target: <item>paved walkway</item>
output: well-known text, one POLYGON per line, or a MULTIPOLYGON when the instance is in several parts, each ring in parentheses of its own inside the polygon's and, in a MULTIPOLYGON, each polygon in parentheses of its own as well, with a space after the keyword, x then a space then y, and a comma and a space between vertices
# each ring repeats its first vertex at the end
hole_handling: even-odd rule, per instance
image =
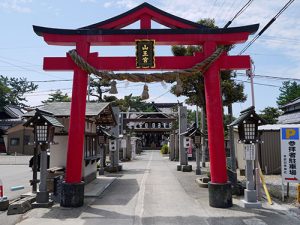
POLYGON ((136 160, 129 162, 123 164, 124 171, 114 176, 119 176, 112 185, 98 198, 86 198, 84 207, 72 209, 62 208, 57 205, 50 209, 36 209, 32 210, 23 216, 23 220, 17 225, 36 225, 41 224, 46 225, 58 224, 65 225, 69 224, 84 225, 102 224, 105 225, 141 224, 145 225, 152 224, 189 225, 187 224, 208 225, 227 224, 233 225, 237 224, 248 225, 277 225, 300 224, 300 220, 279 209, 264 208, 259 210, 243 209, 239 200, 234 200, 234 207, 227 209, 216 209, 208 206, 208 193, 207 189, 199 188, 194 181, 196 177, 193 173, 185 173, 176 171, 176 162, 170 162, 167 158, 163 158, 158 151, 150 151, 138 156, 136 160))

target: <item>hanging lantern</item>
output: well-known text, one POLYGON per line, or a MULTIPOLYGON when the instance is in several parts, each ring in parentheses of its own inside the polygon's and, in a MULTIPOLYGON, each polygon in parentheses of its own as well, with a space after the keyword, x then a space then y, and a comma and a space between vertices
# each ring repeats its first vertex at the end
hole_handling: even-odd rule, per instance
POLYGON ((149 90, 147 85, 145 83, 141 97, 142 100, 145 100, 149 98, 149 90))
POLYGON ((176 82, 177 80, 177 83, 175 87, 175 93, 177 97, 181 95, 183 91, 182 82, 179 77, 178 75, 176 82))
POLYGON ((116 86, 117 82, 113 80, 111 83, 111 88, 109 92, 111 94, 117 94, 118 93, 117 88, 116 86))

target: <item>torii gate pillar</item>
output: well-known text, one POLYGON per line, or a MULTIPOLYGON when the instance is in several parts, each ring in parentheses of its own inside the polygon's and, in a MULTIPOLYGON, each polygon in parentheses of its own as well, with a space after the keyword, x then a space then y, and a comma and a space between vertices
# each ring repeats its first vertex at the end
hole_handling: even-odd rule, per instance
MULTIPOLYGON (((206 107, 207 121, 210 163, 211 181, 208 186, 209 192, 209 202, 210 206, 214 207, 223 208, 231 207, 232 205, 231 183, 227 181, 226 159, 224 141, 223 117, 222 104, 222 97, 220 85, 220 68, 219 61, 221 60, 216 60, 209 68, 204 74, 205 93, 206 101, 206 107)), ((217 46, 215 42, 205 42, 203 46, 203 51, 205 56, 207 57, 215 51, 217 46)))
MULTIPOLYGON (((73 67, 74 72, 73 81, 72 96, 71 107, 69 132, 68 143, 67 160, 66 165, 66 175, 65 180, 62 184, 62 188, 61 199, 60 205, 66 207, 79 207, 83 205, 84 201, 84 182, 80 180, 82 180, 82 171, 83 149, 84 143, 85 121, 86 102, 87 88, 88 78, 88 74, 75 65, 73 67)), ((88 42, 84 42, 76 44, 76 50, 80 53, 83 58, 87 59, 90 50, 90 46, 88 42)))
MULTIPOLYGON (((137 68, 136 57, 102 57, 89 52, 90 46, 114 46, 135 45, 137 40, 147 39, 154 40, 156 45, 203 45, 203 53, 198 53, 193 56, 155 56, 155 68, 147 68, 154 70, 177 70, 190 69, 207 58, 215 51, 217 46, 227 46, 245 42, 249 35, 257 31, 259 24, 230 28, 216 28, 212 29, 194 22, 183 19, 163 11, 147 3, 144 3, 127 12, 107 20, 78 29, 62 29, 33 26, 34 31, 50 45, 72 46, 76 45, 77 53, 87 62, 98 70, 109 71, 130 71, 141 70, 145 68, 137 68), (151 29, 151 20, 155 21, 172 29, 151 29), (141 25, 141 30, 123 28, 139 20, 141 25)), ((227 182, 226 163, 224 143, 222 104, 220 86, 219 70, 250 69, 250 56, 229 56, 224 52, 209 68, 204 75, 207 110, 211 175, 212 180, 209 186, 209 200, 212 207, 230 207, 232 203, 230 186, 227 182)), ((55 71, 74 71, 74 76, 71 109, 65 182, 63 184, 63 189, 61 206, 76 207, 83 205, 83 192, 84 186, 81 181, 85 117, 85 107, 87 80, 87 73, 78 68, 69 55, 66 57, 44 57, 44 70, 55 71)))

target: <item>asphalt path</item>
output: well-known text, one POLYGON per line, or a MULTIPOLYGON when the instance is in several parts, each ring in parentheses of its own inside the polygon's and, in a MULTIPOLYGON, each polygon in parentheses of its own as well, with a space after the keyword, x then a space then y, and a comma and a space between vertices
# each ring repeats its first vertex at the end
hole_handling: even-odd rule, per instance
POLYGON ((12 200, 19 197, 20 195, 31 191, 31 187, 29 182, 32 178, 32 172, 31 168, 26 165, 0 165, 0 178, 2 181, 4 188, 4 196, 7 196, 9 200, 12 200), (12 187, 16 187, 17 186, 23 186, 24 188, 19 190, 13 191, 11 189, 12 187))
POLYGON ((84 207, 72 209, 62 208, 57 205, 50 209, 35 209, 23 216, 24 220, 18 225, 61 224, 92 225, 96 224, 111 225, 152 225, 156 224, 189 225, 216 225, 220 224, 233 225, 277 225, 300 224, 300 220, 298 218, 288 214, 282 209, 269 208, 264 204, 264 209, 242 209, 240 200, 234 199, 234 206, 228 209, 217 209, 208 206, 208 191, 204 188, 199 188, 195 182, 196 176, 194 172, 186 173, 176 171, 176 162, 171 162, 166 158, 162 157, 158 151, 147 151, 138 156, 136 160, 124 163, 124 172, 117 174, 110 174, 119 178, 98 198, 86 198, 84 207))

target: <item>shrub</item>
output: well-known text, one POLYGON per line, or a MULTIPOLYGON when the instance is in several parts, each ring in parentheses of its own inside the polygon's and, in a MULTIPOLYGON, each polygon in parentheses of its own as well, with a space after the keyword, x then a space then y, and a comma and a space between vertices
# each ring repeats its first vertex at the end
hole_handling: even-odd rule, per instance
POLYGON ((161 154, 168 154, 169 152, 169 148, 167 144, 164 144, 161 149, 161 151, 160 149, 161 154))

